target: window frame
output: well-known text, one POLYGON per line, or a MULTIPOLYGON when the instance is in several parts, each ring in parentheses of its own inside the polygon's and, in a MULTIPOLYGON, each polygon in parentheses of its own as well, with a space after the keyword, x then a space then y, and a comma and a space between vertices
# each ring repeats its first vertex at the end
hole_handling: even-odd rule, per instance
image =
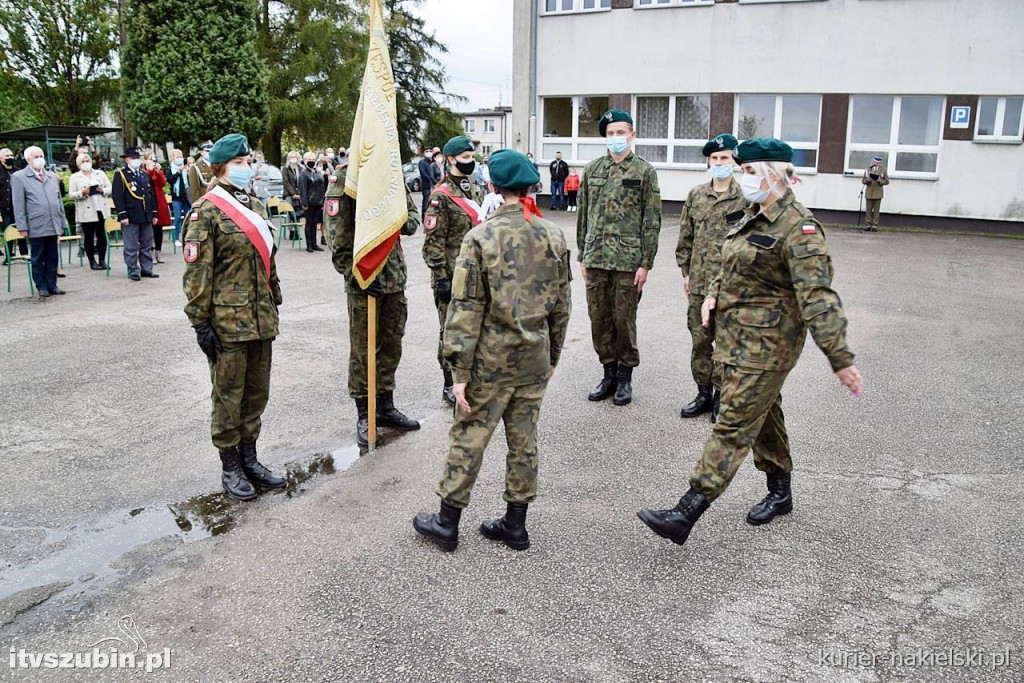
MULTIPOLYGON (((553 16, 611 11, 611 0, 608 0, 608 7, 600 6, 588 9, 583 7, 583 0, 572 0, 572 9, 562 9, 550 10, 544 9, 545 3, 544 6, 538 6, 538 16, 553 16)), ((605 0, 595 0, 595 4, 599 5, 605 0)), ((557 5, 561 7, 563 0, 557 0, 557 5)))
POLYGON ((1007 136, 1002 133, 1007 100, 1013 98, 1021 98, 1021 95, 1006 95, 1002 96, 978 96, 977 111, 975 115, 975 123, 973 141, 978 143, 995 144, 1024 144, 1024 102, 1022 102, 1022 110, 1018 126, 1017 136, 1007 136), (997 101, 996 115, 993 126, 994 130, 1000 131, 1000 134, 988 135, 982 135, 977 132, 980 126, 981 102, 986 99, 993 99, 997 101))
POLYGON ((492 133, 496 132, 495 123, 495 119, 491 118, 483 118, 483 133, 492 133))
POLYGON ((863 174, 864 168, 850 168, 851 152, 881 152, 884 156, 888 177, 896 179, 937 180, 940 176, 942 156, 942 146, 947 110, 947 96, 931 95, 891 95, 871 93, 860 93, 849 97, 847 128, 844 157, 844 174, 863 174), (935 146, 898 144, 903 97, 940 97, 942 114, 939 118, 938 142, 935 146), (890 123, 889 143, 855 143, 850 140, 853 132, 854 98, 859 97, 893 97, 892 117, 890 123), (899 153, 936 154, 936 166, 934 172, 907 171, 896 171, 896 163, 899 153))
MULTIPOLYGON (((817 138, 814 143, 806 142, 793 142, 786 140, 793 150, 815 151, 815 166, 811 167, 794 165, 794 170, 803 175, 817 175, 820 161, 823 95, 814 93, 793 93, 775 94, 775 113, 772 132, 772 138, 783 139, 781 135, 783 108, 783 98, 788 97, 810 96, 818 98, 817 138)), ((747 92, 749 93, 736 93, 733 105, 733 128, 740 143, 745 140, 739 138, 740 129, 739 124, 740 112, 739 99, 744 96, 773 96, 773 93, 747 92)))
POLYGON ((669 98, 668 123, 668 138, 642 138, 638 135, 633 144, 634 153, 640 145, 659 146, 666 146, 666 161, 658 162, 645 159, 649 163, 656 168, 687 170, 707 170, 706 162, 674 162, 674 147, 693 147, 702 148, 707 141, 708 137, 702 139, 676 138, 675 134, 677 97, 707 97, 709 106, 709 116, 707 136, 710 136, 710 93, 644 93, 631 95, 631 102, 632 112, 636 113, 639 119, 638 98, 658 98, 665 97, 669 98))
POLYGON ((579 144, 588 145, 605 145, 605 138, 599 137, 579 137, 579 108, 581 99, 591 97, 610 97, 610 94, 581 94, 579 95, 553 95, 540 97, 541 105, 538 119, 539 123, 538 129, 539 137, 535 156, 538 163, 544 162, 549 163, 554 160, 554 156, 547 157, 544 152, 545 145, 563 145, 563 160, 572 165, 584 165, 593 160, 582 160, 578 158, 578 148, 579 144), (571 100, 571 136, 545 136, 543 131, 548 99, 567 99, 571 100))
POLYGON ((633 9, 640 10, 663 9, 686 7, 698 7, 713 6, 716 0, 671 0, 663 3, 656 0, 650 0, 651 4, 641 4, 641 0, 634 0, 633 9))

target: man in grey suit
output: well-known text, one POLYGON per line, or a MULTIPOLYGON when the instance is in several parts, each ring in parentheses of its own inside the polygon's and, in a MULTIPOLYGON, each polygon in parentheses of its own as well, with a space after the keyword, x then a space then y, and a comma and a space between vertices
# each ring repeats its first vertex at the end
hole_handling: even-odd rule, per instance
POLYGON ((28 238, 30 243, 32 276, 41 298, 66 294, 57 285, 57 270, 59 261, 58 246, 58 236, 63 234, 67 221, 60 194, 58 177, 53 173, 45 170, 45 155, 39 146, 30 146, 23 153, 29 166, 12 174, 12 192, 16 224, 22 236, 28 238))

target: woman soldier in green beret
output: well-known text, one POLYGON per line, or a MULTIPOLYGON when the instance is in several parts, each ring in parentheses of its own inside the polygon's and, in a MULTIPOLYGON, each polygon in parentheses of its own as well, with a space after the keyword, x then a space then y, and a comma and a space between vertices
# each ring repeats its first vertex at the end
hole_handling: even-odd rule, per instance
POLYGON ((722 364, 721 408, 714 429, 690 475, 690 488, 672 510, 641 510, 637 516, 658 535, 682 545, 702 513, 725 490, 752 446, 756 468, 766 473, 768 494, 749 510, 746 521, 757 526, 792 511, 793 504, 790 486, 792 464, 779 391, 800 356, 808 330, 829 361, 840 382, 857 396, 863 384, 845 337, 847 322, 838 294, 831 288, 833 267, 821 224, 794 197, 786 167, 794 155, 789 145, 775 138, 752 138, 740 144, 735 155, 743 170, 741 190, 751 205, 724 236, 721 273, 710 283, 702 308, 702 323, 707 328, 714 313, 717 327, 714 360, 722 364))
POLYGON ((283 302, 274 260, 275 246, 265 207, 249 187, 252 173, 249 157, 251 150, 244 135, 230 134, 215 142, 208 157, 214 178, 209 190, 192 205, 183 250, 186 265, 183 282, 187 303, 184 310, 196 332, 199 346, 208 357, 212 384, 211 434, 214 446, 219 450, 223 469, 222 484, 229 496, 247 501, 257 497, 256 488, 284 488, 285 479, 272 473, 257 460, 256 442, 260 434, 262 414, 269 398, 272 342, 278 333, 278 307, 283 302))

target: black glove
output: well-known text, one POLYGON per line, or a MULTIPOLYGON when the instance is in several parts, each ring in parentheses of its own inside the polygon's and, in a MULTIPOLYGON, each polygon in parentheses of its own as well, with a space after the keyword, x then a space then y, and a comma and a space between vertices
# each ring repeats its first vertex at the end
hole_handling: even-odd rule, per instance
POLYGON ((216 362, 218 353, 223 350, 219 339, 208 321, 194 326, 197 336, 197 342, 199 346, 211 362, 216 362))
POLYGON ((368 296, 375 298, 381 298, 384 294, 383 290, 376 277, 366 288, 362 288, 355 276, 350 277, 350 285, 355 289, 363 293, 368 296))
POLYGON ((438 279, 435 284, 435 299, 442 303, 450 303, 452 299, 452 293, 451 278, 444 278, 442 279, 438 279))

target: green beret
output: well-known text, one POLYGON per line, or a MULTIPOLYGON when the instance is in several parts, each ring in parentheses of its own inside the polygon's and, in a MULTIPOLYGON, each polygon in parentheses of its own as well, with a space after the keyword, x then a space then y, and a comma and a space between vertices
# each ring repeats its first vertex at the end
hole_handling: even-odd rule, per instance
POLYGON ((457 156, 462 153, 468 151, 475 151, 475 146, 470 138, 466 136, 456 136, 449 140, 444 146, 442 151, 445 156, 457 156))
POLYGON ((626 122, 633 126, 633 119, 629 113, 620 109, 610 109, 602 116, 599 122, 599 132, 602 137, 606 137, 606 128, 609 123, 618 122, 626 122))
POLYGON ((739 143, 736 137, 728 133, 724 133, 718 135, 711 139, 703 146, 702 151, 703 156, 708 157, 712 154, 724 150, 736 150, 739 143))
POLYGON ((509 149, 502 149, 489 154, 488 167, 491 182, 495 187, 507 189, 520 189, 534 185, 540 181, 540 176, 533 164, 525 155, 517 151, 509 149))
POLYGON ((793 150, 788 144, 781 140, 773 138, 751 138, 740 143, 734 155, 738 163, 742 164, 763 161, 791 162, 793 158, 793 150))
POLYGON ((228 134, 218 140, 212 147, 209 154, 209 163, 224 163, 234 158, 249 155, 251 151, 248 143, 246 137, 240 134, 228 134))

